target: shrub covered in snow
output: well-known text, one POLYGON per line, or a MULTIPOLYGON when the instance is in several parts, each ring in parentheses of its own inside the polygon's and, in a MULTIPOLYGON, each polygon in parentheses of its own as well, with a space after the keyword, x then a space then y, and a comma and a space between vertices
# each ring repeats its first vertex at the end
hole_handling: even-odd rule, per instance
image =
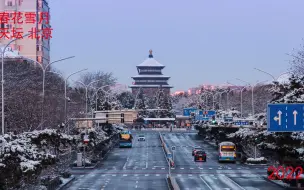
POLYGON ((56 152, 58 152, 59 146, 67 146, 72 143, 74 143, 74 139, 71 137, 61 133, 59 131, 46 129, 47 130, 28 132, 17 135, 11 134, 7 134, 3 136, 0 136, 0 145, 1 143, 0 152, 0 186, 11 186, 18 185, 21 179, 24 178, 33 179, 38 176, 43 166, 54 164, 56 161, 56 152), (8 182, 5 184, 3 183, 8 182))

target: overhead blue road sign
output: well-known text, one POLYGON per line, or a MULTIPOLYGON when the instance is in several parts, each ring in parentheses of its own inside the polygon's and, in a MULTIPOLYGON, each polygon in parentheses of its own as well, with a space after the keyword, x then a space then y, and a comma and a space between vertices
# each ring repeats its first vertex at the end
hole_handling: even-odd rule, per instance
POLYGON ((303 119, 304 111, 304 104, 268 104, 267 111, 267 118, 268 122, 267 123, 268 131, 273 132, 295 132, 304 131, 304 117, 303 119))
POLYGON ((183 116, 190 116, 190 115, 193 111, 195 113, 197 109, 195 108, 184 108, 183 111, 183 116))
POLYGON ((211 119, 208 117, 206 117, 202 115, 198 115, 197 117, 196 115, 196 120, 203 121, 208 121, 211 119))
POLYGON ((204 112, 207 112, 207 115, 204 116, 208 117, 211 117, 216 115, 216 111, 212 110, 209 110, 204 112))
POLYGON ((249 121, 236 121, 235 120, 234 125, 241 126, 249 125, 249 121))
POLYGON ((232 122, 233 121, 233 117, 226 117, 228 116, 224 117, 224 121, 227 122, 232 122))

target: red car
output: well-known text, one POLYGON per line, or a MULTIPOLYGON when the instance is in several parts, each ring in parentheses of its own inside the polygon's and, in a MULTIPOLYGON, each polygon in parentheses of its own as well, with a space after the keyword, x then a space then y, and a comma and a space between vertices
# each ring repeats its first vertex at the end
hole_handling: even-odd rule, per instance
POLYGON ((194 156, 196 152, 200 150, 201 151, 202 151, 204 150, 200 147, 195 147, 192 152, 192 156, 194 156))
POLYGON ((197 151, 196 152, 194 156, 194 161, 196 162, 197 161, 201 161, 206 162, 206 152, 199 150, 197 151))

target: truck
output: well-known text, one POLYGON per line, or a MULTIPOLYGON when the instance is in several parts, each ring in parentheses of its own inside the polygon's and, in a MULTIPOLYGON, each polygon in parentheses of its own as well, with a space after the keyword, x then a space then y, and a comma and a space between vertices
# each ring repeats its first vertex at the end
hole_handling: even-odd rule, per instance
POLYGON ((132 146, 132 142, 133 138, 131 132, 129 131, 122 131, 121 133, 120 131, 119 138, 120 136, 119 140, 119 144, 120 148, 124 147, 128 147, 131 148, 132 146))

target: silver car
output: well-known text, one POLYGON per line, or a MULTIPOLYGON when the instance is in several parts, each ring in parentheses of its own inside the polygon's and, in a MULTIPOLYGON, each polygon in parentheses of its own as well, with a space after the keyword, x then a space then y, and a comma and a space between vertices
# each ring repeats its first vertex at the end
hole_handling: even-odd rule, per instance
POLYGON ((139 135, 138 137, 138 141, 145 141, 145 136, 143 135, 139 135))

